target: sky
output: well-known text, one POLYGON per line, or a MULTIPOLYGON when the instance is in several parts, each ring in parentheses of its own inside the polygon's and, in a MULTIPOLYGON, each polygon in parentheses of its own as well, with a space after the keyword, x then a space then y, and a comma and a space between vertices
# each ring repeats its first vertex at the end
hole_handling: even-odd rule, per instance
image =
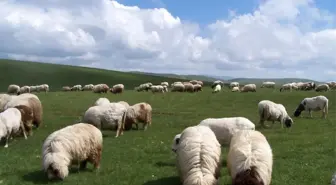
POLYGON ((209 1, 201 0, 115 0, 0 0, 0 58, 5 58, 82 66, 125 71, 139 71, 159 73, 192 74, 254 78, 306 78, 323 81, 336 80, 336 0, 314 0, 213 0, 209 1))

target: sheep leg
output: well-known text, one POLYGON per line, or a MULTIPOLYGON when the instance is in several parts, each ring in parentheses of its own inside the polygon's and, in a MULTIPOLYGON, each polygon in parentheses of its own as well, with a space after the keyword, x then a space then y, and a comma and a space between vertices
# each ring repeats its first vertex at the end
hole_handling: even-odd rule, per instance
POLYGON ((309 112, 310 118, 314 118, 312 116, 312 111, 310 109, 309 112))
POLYGON ((8 142, 11 136, 12 136, 11 132, 7 132, 6 141, 5 139, 5 144, 4 148, 8 148, 8 142))
POLYGON ((22 130, 25 140, 27 140, 27 137, 24 125, 22 121, 20 122, 20 126, 22 130))
POLYGON ((119 135, 123 135, 123 130, 121 124, 121 123, 116 124, 118 125, 117 132, 115 137, 118 137, 119 135))
POLYGON ((100 146, 98 147, 97 147, 93 154, 94 155, 91 155, 88 159, 89 162, 93 164, 95 169, 99 169, 100 168, 100 164, 102 152, 102 147, 100 146))
POLYGON ((148 126, 148 124, 147 123, 143 123, 143 130, 146 131, 148 126))
POLYGON ((140 130, 139 129, 138 123, 135 123, 136 127, 136 130, 140 130))

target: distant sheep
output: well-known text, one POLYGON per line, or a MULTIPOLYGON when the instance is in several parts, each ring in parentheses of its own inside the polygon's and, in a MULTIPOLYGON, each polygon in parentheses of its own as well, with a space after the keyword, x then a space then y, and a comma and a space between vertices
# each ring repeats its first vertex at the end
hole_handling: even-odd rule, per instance
POLYGON ((214 88, 212 92, 212 93, 216 93, 221 91, 221 85, 219 84, 217 84, 214 88))
POLYGON ((328 84, 321 84, 317 86, 315 90, 317 92, 325 91, 329 91, 330 89, 328 84))
POLYGON ((140 86, 135 89, 139 92, 143 91, 147 91, 150 90, 150 89, 153 84, 148 82, 148 83, 141 84, 140 86))
POLYGON ((194 92, 194 85, 189 82, 185 82, 183 83, 184 87, 184 91, 187 92, 194 92))
POLYGON ((320 95, 321 96, 310 97, 304 98, 300 103, 296 109, 294 113, 295 118, 296 117, 300 116, 301 112, 304 111, 308 111, 311 118, 312 118, 312 111, 321 111, 322 109, 323 118, 326 119, 328 112, 328 104, 329 100, 324 96, 320 95))
POLYGON ((240 91, 239 87, 233 87, 231 91, 232 92, 240 92, 240 91))
POLYGON ((135 123, 137 131, 139 129, 138 124, 138 122, 141 122, 143 124, 143 128, 144 132, 147 128, 147 127, 151 125, 152 121, 152 109, 151 105, 145 102, 141 102, 128 107, 124 114, 123 113, 122 121, 123 127, 121 127, 125 130, 130 130, 135 123))
POLYGON ((67 86, 63 86, 62 89, 64 91, 71 91, 71 87, 67 86))
POLYGON ((122 84, 117 84, 113 86, 110 90, 111 93, 115 94, 119 94, 123 92, 124 90, 124 85, 122 84))
POLYGON ((280 87, 280 92, 282 92, 286 90, 292 91, 293 85, 290 83, 286 83, 288 84, 283 84, 281 88, 280 87))
POLYGON ((244 85, 241 89, 240 91, 243 92, 256 92, 256 85, 254 84, 246 84, 248 85, 244 85))
POLYGON ((102 97, 104 98, 100 98, 97 100, 96 101, 94 104, 94 106, 106 105, 110 103, 109 99, 102 97))
POLYGON ((109 86, 105 84, 98 84, 93 87, 93 92, 96 93, 107 93, 109 89, 109 86))
POLYGON ((273 162, 273 155, 271 147, 268 142, 265 136, 261 132, 253 130, 241 130, 234 135, 231 140, 230 147, 227 157, 227 166, 229 174, 232 180, 232 185, 243 185, 247 184, 252 185, 271 185, 273 162))
POLYGON ((49 90, 49 85, 47 84, 43 84, 38 86, 37 85, 37 90, 38 92, 42 91, 46 93, 49 92, 50 88, 49 90))
POLYGON ((193 88, 195 93, 196 92, 202 91, 202 85, 198 84, 192 85, 195 87, 193 88))
POLYGON ((93 125, 99 129, 102 130, 117 130, 115 137, 117 137, 121 135, 123 135, 122 122, 122 117, 125 112, 127 108, 123 105, 118 103, 108 103, 110 104, 106 104, 97 106, 93 106, 88 109, 84 114, 82 121, 84 123, 88 123, 93 125))
POLYGON ((200 125, 209 127, 214 133, 215 134, 218 141, 222 146, 226 146, 229 145, 232 137, 238 130, 246 130, 244 129, 251 130, 255 130, 255 125, 248 119, 244 117, 227 117, 225 118, 208 118, 203 120, 198 124, 200 125))
POLYGON ((334 81, 330 82, 327 83, 327 84, 330 88, 331 89, 336 89, 336 82, 334 81))
POLYGON ((15 95, 19 94, 20 90, 20 87, 18 85, 12 84, 8 86, 8 90, 7 93, 10 94, 15 94, 15 95))
POLYGON ((165 91, 166 87, 167 86, 157 85, 152 85, 154 86, 150 86, 152 87, 150 88, 153 94, 154 93, 158 92, 163 93, 167 91, 165 91))
POLYGON ((80 85, 74 85, 71 89, 71 91, 81 91, 82 90, 82 86, 80 85))
POLYGON ((273 88, 274 90, 275 86, 275 82, 265 81, 267 82, 263 82, 261 86, 261 88, 273 88))
POLYGON ((161 82, 162 87, 163 86, 167 86, 168 88, 169 84, 168 82, 161 82))
POLYGON ((11 137, 20 133, 21 131, 24 135, 25 139, 27 139, 24 126, 22 121, 21 112, 16 108, 9 108, 2 112, 0 114, 0 139, 5 138, 5 146, 3 147, 7 148, 8 146, 8 142, 11 137))
POLYGON ((176 153, 176 164, 179 176, 181 181, 183 185, 216 185, 219 183, 221 164, 221 149, 220 145, 217 140, 215 134, 208 127, 202 126, 192 126, 194 127, 189 127, 183 130, 179 138, 175 140, 177 146, 176 153))
POLYGON ((263 100, 258 103, 258 110, 260 119, 259 123, 263 126, 265 126, 264 122, 267 121, 272 121, 274 125, 275 120, 276 121, 279 121, 281 125, 282 129, 284 124, 287 127, 291 127, 292 123, 293 125, 293 121, 292 119, 288 114, 285 107, 281 104, 278 104, 273 102, 269 100, 263 100))
POLYGON ((28 86, 23 86, 22 88, 21 86, 19 93, 17 94, 30 93, 30 87, 28 86))
POLYGON ((216 80, 216 82, 215 80, 211 86, 212 89, 216 87, 218 85, 220 85, 222 88, 224 85, 224 83, 222 81, 218 80, 216 80))
POLYGON ((37 92, 38 85, 34 86, 30 86, 30 93, 35 92, 37 92))
POLYGON ((82 91, 91 91, 93 89, 94 85, 92 84, 89 84, 85 85, 82 89, 82 91))
POLYGON ((49 179, 63 179, 68 176, 69 172, 69 168, 72 164, 76 164, 80 163, 80 169, 86 168, 87 161, 93 164, 95 169, 100 168, 100 163, 102 154, 103 144, 103 139, 101 131, 93 126, 88 124, 82 123, 75 124, 65 127, 50 134, 45 140, 42 147, 42 160, 43 168, 44 172, 46 172, 49 179))
POLYGON ((176 83, 172 84, 172 87, 171 92, 184 92, 185 88, 185 86, 181 83, 176 83))
POLYGON ((237 82, 231 82, 229 86, 230 86, 230 88, 234 89, 232 88, 237 87, 239 90, 239 83, 237 82))

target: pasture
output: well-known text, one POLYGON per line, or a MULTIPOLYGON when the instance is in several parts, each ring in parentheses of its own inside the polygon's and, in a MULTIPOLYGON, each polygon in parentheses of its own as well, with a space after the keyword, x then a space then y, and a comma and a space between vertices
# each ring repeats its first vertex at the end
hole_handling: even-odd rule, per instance
MULTIPOLYGON (((42 93, 37 94, 42 102, 44 111, 43 124, 40 129, 34 130, 34 135, 25 140, 21 138, 14 138, 9 144, 9 148, 0 147, 0 184, 13 185, 48 184, 47 176, 42 172, 41 150, 44 139, 54 131, 77 122, 88 108, 100 97, 107 97, 111 102, 123 100, 131 104, 145 101, 153 106, 153 114, 152 125, 144 132, 140 123, 140 130, 125 131, 123 136, 114 139, 115 131, 104 131, 103 153, 101 167, 98 171, 92 173, 92 167, 90 163, 87 170, 78 172, 75 167, 63 182, 57 182, 57 184, 72 185, 76 184, 105 185, 180 185, 175 166, 175 159, 171 147, 173 137, 187 127, 198 124, 201 120, 210 117, 226 117, 243 116, 255 123, 257 128, 265 135, 273 150, 274 158, 272 185, 320 185, 330 183, 331 177, 336 169, 336 140, 335 136, 336 130, 336 91, 331 91, 324 93, 318 93, 314 91, 297 91, 280 93, 278 89, 274 90, 258 88, 256 93, 232 93, 226 88, 220 93, 212 94, 210 88, 206 88, 200 93, 178 93, 154 94, 147 92, 126 91, 121 95, 105 94, 97 94, 90 92, 51 92, 46 94, 42 93), (293 118, 295 124, 289 129, 281 129, 279 122, 269 129, 260 128, 257 107, 258 101, 266 99, 283 104, 291 116, 300 101, 304 98, 320 95, 325 95, 329 100, 329 113, 326 120, 321 118, 322 112, 313 112, 314 119, 306 118, 309 113, 303 112, 303 118, 293 118)), ((222 148, 222 166, 220 184, 224 185, 231 184, 226 167, 227 148, 222 148)))

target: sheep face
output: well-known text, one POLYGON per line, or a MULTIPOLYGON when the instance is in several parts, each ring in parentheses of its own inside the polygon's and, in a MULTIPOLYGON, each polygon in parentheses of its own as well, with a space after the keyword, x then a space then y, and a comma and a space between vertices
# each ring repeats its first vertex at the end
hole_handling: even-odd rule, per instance
POLYGON ((179 145, 180 141, 181 134, 177 134, 174 138, 173 140, 172 149, 173 152, 176 153, 178 145, 179 145))
POLYGON ((59 164, 53 163, 48 167, 47 172, 48 179, 64 180, 64 179, 68 174, 69 173, 68 168, 69 167, 61 165, 59 164))
POLYGON ((239 172, 236 176, 232 181, 232 185, 264 185, 264 183, 260 180, 259 180, 258 176, 259 176, 256 170, 256 166, 255 168, 254 166, 250 168, 252 169, 248 169, 244 171, 239 172))
POLYGON ((285 118, 285 122, 284 120, 285 125, 287 128, 291 127, 292 123, 293 125, 293 120, 290 118, 285 118))
POLYGON ((301 113, 304 109, 305 111, 305 107, 304 104, 300 103, 296 110, 295 109, 294 116, 296 117, 300 116, 301 113))

